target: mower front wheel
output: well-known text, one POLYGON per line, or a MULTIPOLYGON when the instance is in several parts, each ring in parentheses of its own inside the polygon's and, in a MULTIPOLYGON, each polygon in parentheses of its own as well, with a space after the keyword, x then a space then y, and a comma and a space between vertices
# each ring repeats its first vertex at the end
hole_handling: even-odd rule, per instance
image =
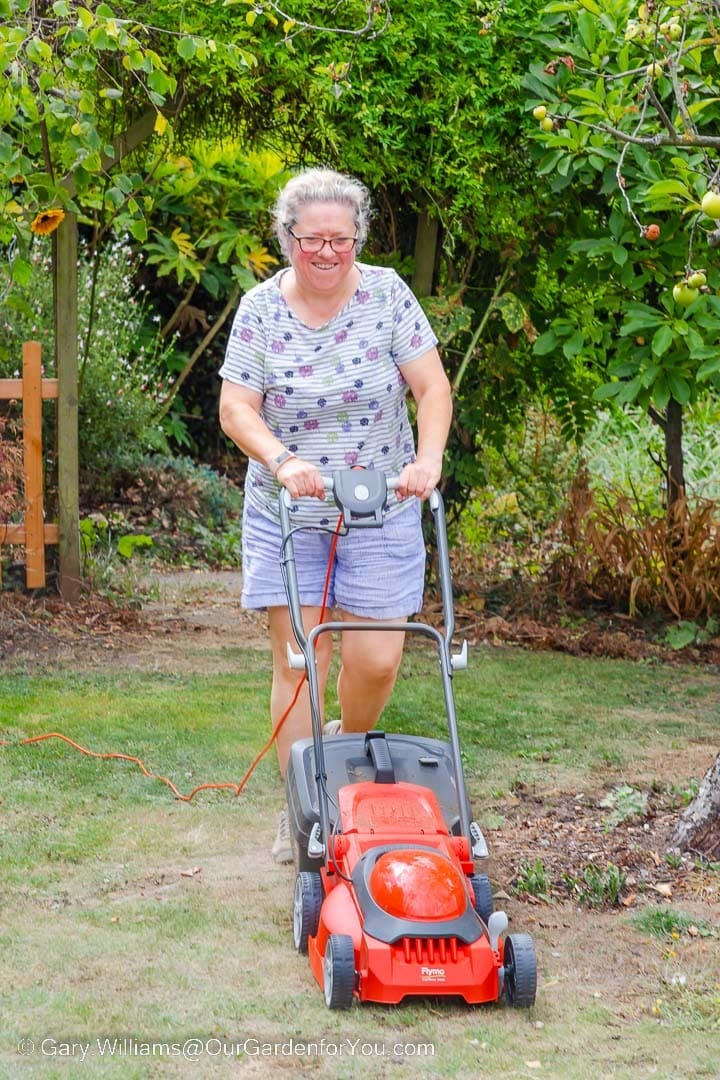
POLYGON ((537 981, 537 964, 533 940, 528 933, 509 934, 504 940, 503 966, 504 970, 504 986, 506 1001, 509 1006, 529 1008, 535 1004, 537 981))
POLYGON ((295 947, 298 952, 305 954, 308 950, 308 939, 317 933, 323 899, 323 890, 320 874, 312 872, 300 872, 297 876, 295 885, 293 911, 293 934, 295 947))
POLYGON ((324 993, 326 1004, 330 1009, 349 1009, 353 1003, 355 980, 354 949, 352 936, 342 934, 333 934, 328 937, 324 958, 324 993))

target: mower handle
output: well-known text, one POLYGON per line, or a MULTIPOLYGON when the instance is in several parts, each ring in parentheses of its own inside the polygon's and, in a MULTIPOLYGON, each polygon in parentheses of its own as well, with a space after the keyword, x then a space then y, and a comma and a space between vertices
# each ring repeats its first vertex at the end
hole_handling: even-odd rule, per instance
MULTIPOLYGON (((330 834, 328 805, 323 786, 326 779, 315 643, 320 634, 333 632, 394 630, 419 633, 434 639, 438 649, 451 746, 458 786, 461 832, 472 842, 452 686, 453 671, 467 667, 467 645, 465 641, 459 654, 452 655, 451 644, 455 626, 449 553, 443 500, 438 489, 433 489, 428 500, 434 521, 445 633, 422 622, 382 621, 360 623, 349 621, 320 623, 306 634, 303 624, 292 534, 303 526, 292 526, 289 510, 295 501, 283 486, 278 499, 282 539, 281 563, 287 592, 290 621, 300 652, 296 654, 288 642, 287 649, 288 663, 291 668, 305 669, 308 683, 319 797, 320 832, 325 845, 330 834)), ((348 528, 382 526, 387 490, 397 490, 400 477, 387 477, 378 470, 338 470, 330 477, 322 477, 324 489, 333 493, 348 528)))

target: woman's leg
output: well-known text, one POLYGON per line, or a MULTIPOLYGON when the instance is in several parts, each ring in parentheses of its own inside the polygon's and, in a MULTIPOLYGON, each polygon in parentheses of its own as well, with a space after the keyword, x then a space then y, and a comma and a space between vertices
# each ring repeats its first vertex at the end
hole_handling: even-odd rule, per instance
MULTIPOLYGON (((402 631, 369 630, 365 631, 348 631, 341 636, 341 667, 338 678, 337 690, 341 713, 341 729, 343 733, 362 732, 370 730, 376 725, 393 690, 403 653, 405 635, 402 631)), ((369 623, 375 621, 338 611, 338 617, 344 620, 369 623)))
MULTIPOLYGON (((273 674, 270 707, 273 729, 287 709, 303 676, 303 671, 289 668, 287 657, 287 642, 297 649, 287 607, 269 607, 268 612, 273 664, 273 674)), ((297 702, 278 733, 276 745, 281 774, 284 778, 292 742, 311 735, 311 720, 308 687, 306 682, 300 692, 297 702)), ((332 640, 330 633, 320 635, 315 646, 320 694, 321 716, 324 720, 324 697, 332 650, 332 640)), ((320 621, 321 607, 302 607, 304 629, 307 634, 320 621)))

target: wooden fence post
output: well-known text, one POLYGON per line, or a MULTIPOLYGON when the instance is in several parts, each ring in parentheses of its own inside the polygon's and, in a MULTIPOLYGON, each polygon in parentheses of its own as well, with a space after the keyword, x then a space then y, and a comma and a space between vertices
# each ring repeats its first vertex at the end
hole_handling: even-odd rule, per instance
POLYGON ((21 524, 0 524, 0 544, 17 544, 25 547, 26 582, 27 588, 42 588, 45 584, 45 545, 58 543, 60 538, 58 525, 44 523, 44 475, 42 449, 42 399, 58 398, 58 379, 42 379, 42 352, 40 342, 23 343, 22 379, 0 379, 0 400, 21 400, 23 421, 23 520, 21 524))

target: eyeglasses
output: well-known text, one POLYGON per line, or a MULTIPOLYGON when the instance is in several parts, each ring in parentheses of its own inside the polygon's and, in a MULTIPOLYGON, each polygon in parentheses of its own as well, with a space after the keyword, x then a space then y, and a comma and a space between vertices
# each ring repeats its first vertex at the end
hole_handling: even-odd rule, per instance
POLYGON ((317 253, 321 252, 327 243, 333 252, 339 254, 343 254, 348 253, 353 250, 357 242, 358 237, 337 237, 329 239, 313 236, 298 237, 293 231, 288 225, 287 231, 298 244, 302 253, 317 253))

